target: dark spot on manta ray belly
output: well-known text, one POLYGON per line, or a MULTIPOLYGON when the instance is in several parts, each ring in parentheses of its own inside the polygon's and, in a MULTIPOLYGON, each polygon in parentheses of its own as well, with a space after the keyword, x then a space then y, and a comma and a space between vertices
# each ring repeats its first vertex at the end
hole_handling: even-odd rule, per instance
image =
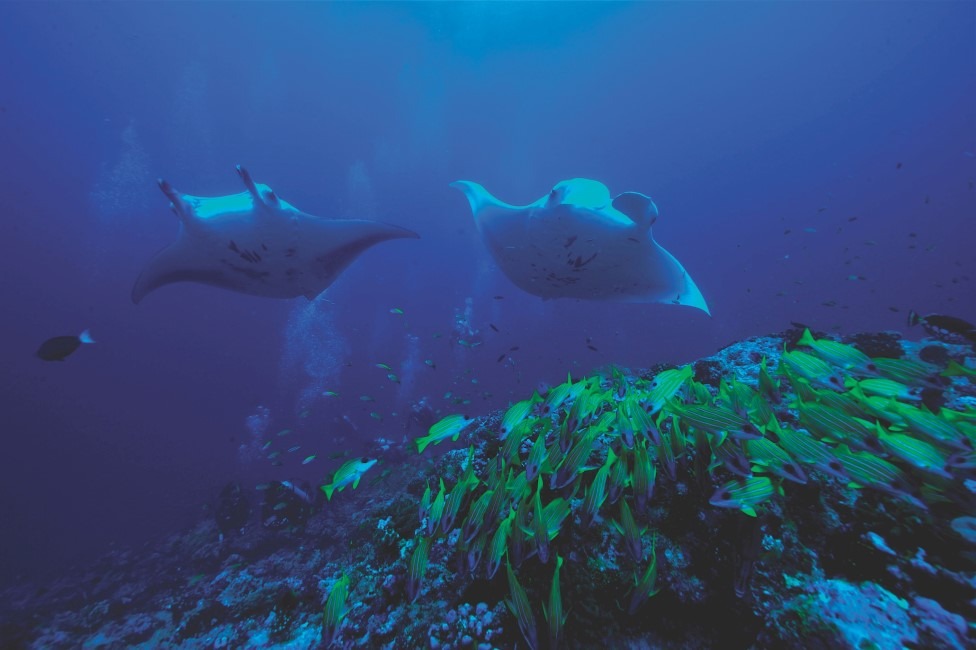
POLYGON ((259 271, 252 269, 235 265, 231 262, 223 260, 224 264, 237 274, 245 276, 250 280, 261 281, 266 281, 271 274, 269 271, 259 271))
POLYGON ((570 263, 575 269, 579 269, 584 266, 588 264, 596 258, 599 253, 595 252, 592 255, 585 259, 583 259, 581 255, 577 255, 575 259, 570 263))
POLYGON ((260 262, 262 258, 256 251, 252 250, 246 250, 239 252, 240 257, 246 261, 252 263, 256 263, 260 262))
POLYGON ((574 284, 580 280, 580 277, 564 276, 560 275, 555 272, 549 272, 545 278, 549 285, 555 288, 562 288, 568 285, 574 284))

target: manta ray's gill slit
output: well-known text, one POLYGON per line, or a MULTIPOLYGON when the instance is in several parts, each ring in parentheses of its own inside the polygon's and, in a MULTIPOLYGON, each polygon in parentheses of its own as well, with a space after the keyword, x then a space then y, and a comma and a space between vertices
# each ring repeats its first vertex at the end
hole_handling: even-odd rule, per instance
POLYGON ((260 271, 253 269, 239 266, 231 262, 224 260, 221 261, 234 272, 247 277, 248 279, 258 281, 266 281, 271 274, 271 271, 260 271))
MULTIPOLYGON (((580 277, 564 276, 560 275, 554 271, 550 271, 546 276, 546 280, 548 280, 550 285, 555 288, 562 288, 580 281, 580 277)), ((537 280, 533 277, 533 281, 537 280)))
POLYGON ((567 261, 567 265, 573 267, 573 271, 576 272, 580 271, 586 265, 593 261, 597 256, 599 252, 595 252, 591 255, 585 259, 581 255, 577 255, 574 259, 567 261))

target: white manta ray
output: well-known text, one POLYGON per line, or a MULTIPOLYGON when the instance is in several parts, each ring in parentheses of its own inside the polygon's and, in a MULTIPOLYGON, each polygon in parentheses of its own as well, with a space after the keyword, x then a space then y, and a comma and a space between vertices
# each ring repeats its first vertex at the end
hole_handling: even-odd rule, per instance
POLYGON ((156 255, 137 279, 131 294, 133 302, 138 303, 149 293, 162 286, 177 282, 198 282, 252 295, 277 298, 304 296, 311 300, 333 283, 340 273, 365 250, 382 241, 398 238, 418 238, 417 234, 404 228, 367 220, 323 218, 304 213, 278 197, 267 185, 255 184, 247 171, 238 165, 237 170, 247 190, 238 194, 216 197, 199 197, 178 193, 168 182, 159 179, 159 186, 171 202, 171 208, 180 219, 180 230, 176 240, 156 255))
POLYGON ((571 298, 633 302, 658 302, 691 306, 710 313, 702 294, 680 263, 654 240, 651 228, 658 216, 658 209, 649 197, 635 192, 625 192, 612 199, 606 186, 595 180, 573 179, 559 182, 548 195, 527 206, 512 206, 497 199, 480 185, 470 181, 458 181, 452 184, 466 194, 482 237, 499 266, 512 282, 525 291, 543 298, 571 298))

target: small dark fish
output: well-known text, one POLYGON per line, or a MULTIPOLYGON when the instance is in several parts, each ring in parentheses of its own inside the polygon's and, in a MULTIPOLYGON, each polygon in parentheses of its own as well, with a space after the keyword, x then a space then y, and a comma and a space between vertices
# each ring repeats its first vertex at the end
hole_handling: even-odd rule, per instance
POLYGON ((856 216, 852 216, 847 219, 848 222, 852 222, 857 220, 859 218, 856 216))
POLYGON ((500 355, 499 356, 496 361, 497 363, 501 363, 505 358, 507 355, 504 353, 500 355))
POLYGON ((509 351, 518 351, 520 348, 520 346, 512 346, 509 351))
POLYGON ((956 342, 960 339, 964 339, 976 345, 976 326, 962 319, 951 316, 936 314, 930 314, 923 316, 910 309, 908 319, 908 326, 913 326, 921 324, 928 334, 936 338, 950 342, 956 342))
POLYGON ((783 234, 786 235, 790 234, 793 231, 790 229, 786 229, 783 234))
POLYGON ((587 348, 593 351, 598 351, 598 349, 594 346, 588 343, 587 348))
POLYGON ((902 168, 902 164, 901 162, 897 162, 896 165, 896 169, 900 169, 902 168))
POLYGON ((504 296, 500 295, 495 295, 494 298, 496 300, 500 300, 504 299, 504 296))
POLYGON ((489 327, 494 331, 499 333, 499 329, 493 324, 489 323, 489 327))
POLYGON ((62 336, 50 338, 41 344, 36 353, 37 358, 47 361, 62 361, 76 350, 83 344, 91 344, 96 342, 91 336, 89 330, 85 329, 80 335, 74 336, 62 336))

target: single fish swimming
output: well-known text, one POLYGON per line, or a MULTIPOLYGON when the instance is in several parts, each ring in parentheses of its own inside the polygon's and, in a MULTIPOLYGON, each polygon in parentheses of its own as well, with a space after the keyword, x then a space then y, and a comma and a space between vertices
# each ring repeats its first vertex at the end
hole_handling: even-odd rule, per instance
POLYGON ((335 491, 342 491, 346 486, 351 485, 353 489, 356 489, 364 473, 377 463, 377 459, 364 457, 350 460, 343 464, 334 474, 332 483, 320 486, 320 488, 326 495, 329 501, 335 491))
POLYGON ((35 354, 39 358, 46 361, 62 361, 78 349, 83 344, 91 344, 96 343, 86 328, 80 335, 74 336, 60 336, 51 338, 42 343, 35 354))
POLYGON ((920 315, 914 311, 909 311, 908 326, 913 326, 921 324, 929 335, 940 340, 952 343, 958 343, 964 340, 976 345, 976 326, 960 318, 937 314, 920 315))

